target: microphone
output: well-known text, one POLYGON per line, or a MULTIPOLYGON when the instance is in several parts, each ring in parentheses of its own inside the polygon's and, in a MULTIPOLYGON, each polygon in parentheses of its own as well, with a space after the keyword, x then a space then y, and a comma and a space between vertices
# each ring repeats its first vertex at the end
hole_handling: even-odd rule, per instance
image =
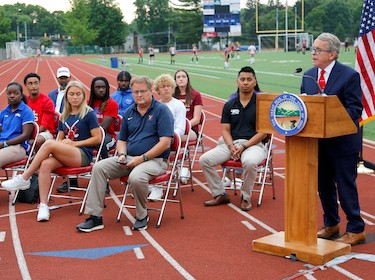
POLYGON ((294 75, 296 76, 300 76, 300 77, 312 79, 317 87, 319 91, 320 95, 325 96, 327 96, 322 89, 319 84, 317 80, 313 77, 309 75, 303 74, 299 74, 303 71, 302 68, 296 68, 294 75))

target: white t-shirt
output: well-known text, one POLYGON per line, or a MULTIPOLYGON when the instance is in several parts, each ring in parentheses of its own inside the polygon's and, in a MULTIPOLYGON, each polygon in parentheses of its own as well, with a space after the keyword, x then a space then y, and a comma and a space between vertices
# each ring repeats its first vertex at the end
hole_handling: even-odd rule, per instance
POLYGON ((57 96, 55 110, 56 112, 60 112, 60 108, 62 103, 63 97, 64 99, 65 90, 60 90, 60 88, 57 90, 59 91, 57 96))
POLYGON ((256 47, 254 45, 250 45, 248 48, 248 50, 250 53, 250 55, 254 55, 256 51, 256 47))
POLYGON ((173 99, 167 103, 163 103, 171 110, 174 120, 174 131, 180 135, 181 136, 185 134, 186 120, 186 110, 185 106, 183 102, 175 98, 171 98, 173 99))

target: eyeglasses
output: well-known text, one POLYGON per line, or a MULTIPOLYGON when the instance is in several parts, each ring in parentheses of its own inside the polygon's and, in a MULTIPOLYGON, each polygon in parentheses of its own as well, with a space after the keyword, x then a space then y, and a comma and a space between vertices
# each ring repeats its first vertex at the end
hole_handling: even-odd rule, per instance
POLYGON ((312 54, 316 54, 320 55, 322 52, 329 52, 329 53, 333 51, 329 50, 326 50, 318 48, 311 48, 310 51, 312 54))
POLYGON ((134 90, 131 92, 135 95, 142 95, 149 91, 150 90, 134 90))

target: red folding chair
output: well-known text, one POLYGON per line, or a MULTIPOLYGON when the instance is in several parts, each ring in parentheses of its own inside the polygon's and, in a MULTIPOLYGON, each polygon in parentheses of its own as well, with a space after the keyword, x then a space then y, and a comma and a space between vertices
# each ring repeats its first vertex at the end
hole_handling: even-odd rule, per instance
MULTIPOLYGON (((197 139, 193 141, 189 141, 186 146, 185 150, 187 155, 188 164, 189 172, 189 178, 191 186, 191 190, 194 191, 194 188, 192 176, 192 172, 196 158, 196 157, 200 147, 202 155, 204 153, 203 134, 203 130, 205 125, 206 119, 206 115, 204 111, 202 109, 201 119, 199 125, 199 129, 197 137, 197 139), (192 161, 190 158, 190 149, 194 147, 194 151, 192 161)), ((185 146, 185 143, 183 141, 182 146, 185 146)))
MULTIPOLYGON (((275 193, 273 176, 274 176, 273 172, 272 149, 273 137, 273 133, 269 138, 268 142, 265 144, 267 149, 267 154, 265 159, 258 165, 257 178, 254 184, 253 192, 258 192, 259 196, 257 206, 260 207, 265 186, 268 185, 272 186, 273 195, 273 199, 275 199, 275 193)), ((222 164, 223 169, 224 168, 222 180, 224 184, 226 173, 232 171, 232 182, 231 186, 225 188, 228 190, 234 190, 235 195, 237 195, 237 190, 235 178, 236 178, 235 170, 242 170, 242 165, 241 161, 229 160, 222 164), (235 187, 231 187, 232 185, 235 187)))
MULTIPOLYGON (((121 128, 122 122, 123 117, 119 114, 118 113, 116 120, 115 118, 115 123, 114 130, 116 134, 116 141, 118 138, 118 136, 121 128)), ((111 156, 116 155, 117 151, 117 149, 113 149, 109 151, 109 155, 111 156)))
MULTIPOLYGON (((49 201, 51 197, 65 198, 69 199, 70 204, 73 199, 78 200, 83 200, 81 205, 79 214, 81 215, 83 211, 85 202, 86 202, 88 191, 90 187, 90 182, 87 187, 70 187, 70 178, 84 178, 90 180, 93 165, 99 160, 99 157, 95 157, 90 165, 82 167, 62 167, 57 169, 52 172, 53 180, 49 191, 48 200, 49 201), (57 177, 67 178, 68 190, 68 194, 66 195, 57 194, 53 194, 53 188, 57 177), (84 197, 79 197, 71 195, 71 190, 75 190, 84 191, 85 193, 84 197)), ((100 126, 102 136, 100 145, 97 152, 99 155, 104 144, 105 133, 104 129, 100 126)))
MULTIPOLYGON (((4 169, 6 174, 7 179, 9 179, 8 172, 12 172, 12 177, 16 176, 19 172, 24 172, 28 167, 32 160, 35 155, 35 150, 36 140, 39 135, 39 126, 35 121, 33 124, 33 130, 29 139, 32 143, 31 148, 28 155, 23 159, 15 162, 10 163, 2 167, 3 171, 4 169)), ((18 196, 19 190, 17 190, 14 196, 12 203, 12 205, 15 205, 18 196)))
MULTIPOLYGON (((184 217, 183 212, 181 190, 179 186, 178 175, 178 165, 179 157, 175 155, 179 155, 181 150, 181 140, 180 136, 176 133, 174 133, 174 138, 171 147, 171 151, 170 155, 168 159, 168 169, 165 174, 160 175, 149 181, 149 184, 156 185, 164 189, 165 190, 165 194, 164 198, 160 199, 159 203, 161 203, 160 208, 152 207, 147 210, 155 210, 160 212, 156 227, 159 228, 160 226, 167 202, 179 203, 180 209, 181 219, 185 218, 184 217), (178 199, 173 198, 169 198, 170 190, 177 191, 178 195, 178 199)), ((126 204, 126 200, 128 197, 130 192, 128 183, 128 176, 120 178, 120 182, 126 185, 124 194, 117 218, 117 222, 120 222, 121 215, 124 207, 134 209, 136 206, 126 204)), ((153 202, 153 206, 157 202, 153 202)))

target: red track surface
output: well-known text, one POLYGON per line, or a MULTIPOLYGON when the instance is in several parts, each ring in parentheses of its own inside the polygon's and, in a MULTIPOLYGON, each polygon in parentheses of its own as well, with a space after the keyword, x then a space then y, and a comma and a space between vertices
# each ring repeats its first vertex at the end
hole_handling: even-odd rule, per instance
MULTIPOLYGON (((194 174, 195 191, 191 193, 190 188, 183 188, 183 202, 185 219, 180 219, 178 205, 168 205, 160 229, 155 228, 158 212, 151 212, 148 231, 137 232, 127 235, 123 227, 131 227, 132 223, 124 214, 120 223, 116 223, 116 216, 119 208, 117 195, 122 195, 124 189, 117 180, 110 182, 113 192, 106 202, 107 206, 104 212, 105 229, 87 234, 77 232, 75 226, 85 218, 78 215, 79 204, 68 204, 67 200, 55 199, 49 206, 60 205, 62 207, 51 212, 51 220, 46 223, 36 223, 36 205, 17 203, 14 208, 9 205, 9 197, 7 191, 0 191, 0 279, 178 279, 282 279, 293 275, 303 270, 315 271, 308 279, 374 279, 375 264, 369 261, 351 260, 339 265, 323 270, 305 267, 303 262, 293 262, 288 259, 254 252, 250 249, 252 240, 283 230, 284 144, 282 137, 276 136, 274 151, 276 200, 272 199, 271 190, 266 189, 261 207, 256 207, 248 213, 239 210, 240 197, 231 194, 232 204, 209 208, 203 207, 203 202, 211 197, 204 178, 197 163, 194 174), (77 250, 103 247, 141 245, 147 245, 137 250, 130 250, 95 259, 32 255, 33 252, 47 252, 65 250, 77 250)), ((69 66, 74 79, 82 81, 87 87, 88 92, 93 76, 106 76, 112 85, 111 93, 117 87, 116 78, 118 71, 84 62, 74 56, 61 58, 45 58, 38 65, 35 59, 0 62, 0 99, 1 109, 6 105, 5 88, 10 81, 17 81, 23 84, 23 77, 30 72, 37 72, 41 77, 41 92, 46 93, 58 86, 54 75, 59 66, 69 66)), ((351 252, 371 254, 375 252, 375 202, 374 175, 359 175, 358 180, 359 193, 363 216, 366 220, 367 243, 353 247, 351 252)), ((207 149, 215 145, 215 140, 220 136, 219 121, 223 101, 204 95, 204 107, 208 117, 205 133, 205 144, 207 149)), ((375 162, 375 144, 364 144, 364 153, 366 160, 375 162)), ((342 232, 345 227, 345 218, 342 213, 342 232)), ((253 194, 253 206, 259 195, 253 194)), ((319 209, 320 226, 322 213, 319 209)))

